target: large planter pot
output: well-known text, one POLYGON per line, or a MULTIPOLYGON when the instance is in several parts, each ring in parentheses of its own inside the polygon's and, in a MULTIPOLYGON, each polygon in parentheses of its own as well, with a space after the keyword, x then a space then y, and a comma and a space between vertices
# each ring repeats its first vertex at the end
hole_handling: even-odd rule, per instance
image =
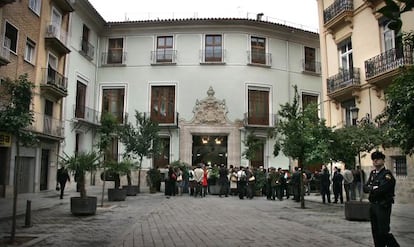
POLYGON ((85 198, 77 197, 71 197, 70 200, 71 209, 71 213, 74 215, 93 215, 96 213, 97 205, 97 197, 89 197, 85 198))
POLYGON ((124 190, 126 190, 126 195, 129 196, 136 196, 138 193, 138 186, 136 185, 125 185, 121 188, 124 190))
POLYGON ((216 184, 215 185, 211 185, 209 186, 210 194, 215 195, 219 195, 220 193, 220 185, 216 184))
POLYGON ((350 202, 345 202, 345 216, 346 220, 355 221, 369 221, 370 219, 370 203, 365 201, 348 201, 350 202))
POLYGON ((108 189, 108 201, 125 201, 127 195, 127 191, 123 189, 108 189))

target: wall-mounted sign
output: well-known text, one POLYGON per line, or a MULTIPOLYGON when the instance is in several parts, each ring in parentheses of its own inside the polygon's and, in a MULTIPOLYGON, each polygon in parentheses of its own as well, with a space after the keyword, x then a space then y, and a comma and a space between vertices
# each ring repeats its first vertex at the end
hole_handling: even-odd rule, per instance
POLYGON ((3 132, 0 132, 0 146, 6 147, 10 147, 11 145, 11 139, 12 141, 11 135, 3 132))

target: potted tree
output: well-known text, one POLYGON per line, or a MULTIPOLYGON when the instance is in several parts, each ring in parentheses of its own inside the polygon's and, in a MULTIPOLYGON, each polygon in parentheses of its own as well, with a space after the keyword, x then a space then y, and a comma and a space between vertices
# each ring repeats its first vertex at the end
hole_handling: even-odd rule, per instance
POLYGON ((114 181, 114 188, 108 188, 108 201, 124 201, 126 198, 127 194, 127 190, 123 189, 120 188, 120 177, 123 176, 127 175, 130 171, 133 163, 128 160, 124 160, 120 162, 112 161, 105 162, 105 164, 106 168, 104 173, 107 181, 110 179, 114 181), (106 175, 109 174, 108 178, 106 175))
POLYGON ((85 183, 85 174, 88 172, 95 172, 99 165, 100 156, 92 151, 89 152, 81 152, 70 156, 64 153, 64 157, 61 157, 61 161, 67 170, 77 177, 77 183, 79 184, 80 192, 80 197, 71 197, 71 213, 74 215, 92 215, 96 213, 97 201, 97 197, 87 196, 86 192, 85 183))
POLYGON ((147 171, 147 173, 146 180, 149 187, 150 193, 156 193, 158 190, 159 184, 161 183, 162 177, 161 172, 156 168, 152 168, 147 171))

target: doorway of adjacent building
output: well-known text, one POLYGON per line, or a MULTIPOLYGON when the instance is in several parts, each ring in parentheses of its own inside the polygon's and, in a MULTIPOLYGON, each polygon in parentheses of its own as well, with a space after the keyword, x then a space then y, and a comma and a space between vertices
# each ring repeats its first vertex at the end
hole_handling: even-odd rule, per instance
POLYGON ((217 164, 218 165, 223 164, 227 167, 227 136, 211 135, 193 135, 192 156, 192 166, 202 163, 208 165, 213 165, 217 164))
POLYGON ((0 147, 0 198, 5 196, 5 192, 6 182, 8 162, 9 148, 7 147, 0 147))
POLYGON ((48 188, 48 182, 49 164, 49 150, 45 149, 42 149, 41 164, 40 184, 40 190, 47 190, 48 188))
MULTIPOLYGON (((35 159, 31 157, 20 157, 21 161, 20 166, 21 164, 20 170, 20 174, 18 182, 19 182, 18 191, 18 193, 30 193, 34 192, 34 186, 35 166, 35 159)), ((17 156, 14 162, 18 162, 17 156)))

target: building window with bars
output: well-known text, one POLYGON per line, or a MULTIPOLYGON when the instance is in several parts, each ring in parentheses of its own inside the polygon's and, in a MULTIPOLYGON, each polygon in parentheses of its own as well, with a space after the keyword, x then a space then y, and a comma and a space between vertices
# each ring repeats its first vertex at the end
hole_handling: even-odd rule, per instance
POLYGON ((394 168, 394 174, 397 176, 407 176, 407 168, 406 157, 404 156, 395 156, 393 157, 392 157, 394 168))

